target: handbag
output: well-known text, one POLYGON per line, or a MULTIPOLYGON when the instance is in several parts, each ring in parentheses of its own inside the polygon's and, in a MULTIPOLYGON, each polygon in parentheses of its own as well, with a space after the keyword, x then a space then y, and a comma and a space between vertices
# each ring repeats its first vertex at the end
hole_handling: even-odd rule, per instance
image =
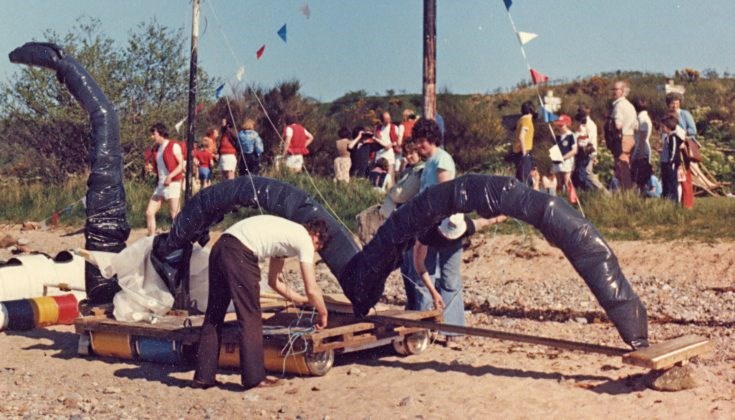
POLYGON ((702 162, 702 157, 699 146, 695 140, 691 138, 687 137, 685 140, 685 147, 684 152, 687 158, 691 161, 696 162, 702 162))

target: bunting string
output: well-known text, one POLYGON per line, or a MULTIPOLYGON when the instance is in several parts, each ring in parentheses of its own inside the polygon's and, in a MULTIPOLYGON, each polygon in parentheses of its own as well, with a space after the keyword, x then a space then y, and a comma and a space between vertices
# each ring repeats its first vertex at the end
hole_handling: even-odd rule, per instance
MULTIPOLYGON (((555 121, 560 118, 547 108, 542 98, 539 85, 548 82, 549 77, 534 69, 531 65, 525 50, 524 45, 538 37, 537 33, 518 31, 511 14, 510 9, 512 5, 512 0, 503 0, 509 21, 519 43, 519 47, 525 64, 530 74, 532 83, 533 84, 540 107, 543 113, 543 118, 551 134, 552 138, 555 138, 555 134, 551 124, 555 121)), ((581 213, 584 216, 582 205, 571 182, 563 188, 567 190, 569 201, 573 204, 577 204, 581 213)))

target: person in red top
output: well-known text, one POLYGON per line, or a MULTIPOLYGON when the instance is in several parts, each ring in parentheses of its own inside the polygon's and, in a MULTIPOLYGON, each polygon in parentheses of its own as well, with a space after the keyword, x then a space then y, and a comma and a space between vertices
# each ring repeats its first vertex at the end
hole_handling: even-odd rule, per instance
POLYGON ((202 141, 197 149, 194 153, 194 162, 198 167, 198 175, 200 182, 200 188, 205 188, 211 185, 211 180, 212 176, 211 169, 213 165, 213 156, 205 141, 202 141))
POLYGON ((224 178, 228 180, 235 178, 235 173, 237 165, 237 150, 235 144, 238 135, 234 131, 234 127, 233 123, 225 118, 223 118, 222 122, 220 142, 218 153, 219 155, 220 167, 223 173, 224 178))
POLYGON ((314 138, 312 134, 301 125, 297 123, 297 119, 293 115, 287 114, 285 118, 286 127, 284 128, 283 137, 285 143, 283 157, 287 168, 291 171, 297 173, 301 172, 303 168, 304 156, 309 154, 308 146, 312 143, 314 138))
POLYGON ((177 216, 180 207, 179 200, 181 194, 184 166, 184 156, 181 147, 177 142, 170 140, 168 131, 164 124, 159 122, 150 127, 150 137, 155 142, 151 154, 151 161, 146 164, 147 169, 157 175, 157 186, 149 201, 146 211, 146 219, 148 236, 154 235, 156 230, 156 215, 162 205, 163 200, 167 201, 172 221, 177 216))

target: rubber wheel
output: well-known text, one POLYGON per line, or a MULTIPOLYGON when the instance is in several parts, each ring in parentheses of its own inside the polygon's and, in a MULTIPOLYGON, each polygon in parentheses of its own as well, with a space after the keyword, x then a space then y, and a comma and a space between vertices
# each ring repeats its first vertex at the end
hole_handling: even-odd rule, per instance
POLYGON ((327 351, 315 353, 308 351, 305 357, 305 361, 310 373, 315 376, 323 376, 330 370, 334 363, 334 350, 327 350, 327 351))
POLYGON ((421 331, 409 334, 400 339, 393 341, 393 345, 394 349, 398 354, 406 356, 409 355, 416 355, 422 353, 427 349, 429 342, 429 335, 428 331, 421 331))

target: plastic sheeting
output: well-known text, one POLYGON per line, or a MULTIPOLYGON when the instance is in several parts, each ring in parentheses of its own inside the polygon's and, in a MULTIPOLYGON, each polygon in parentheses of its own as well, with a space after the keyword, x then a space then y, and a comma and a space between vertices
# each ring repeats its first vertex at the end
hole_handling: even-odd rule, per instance
MULTIPOLYGON (((124 247, 130 231, 126 218, 125 195, 123 183, 123 166, 118 117, 114 107, 91 76, 80 63, 68 56, 56 44, 31 42, 17 48, 9 54, 10 62, 42 67, 55 71, 58 80, 67 86, 70 92, 90 116, 92 141, 91 170, 87 185, 86 203, 85 248, 91 251, 120 252, 124 247)), ((96 303, 108 303, 119 289, 116 279, 105 279, 93 265, 85 264, 85 285, 89 301, 96 303)))
POLYGON ((338 277, 343 290, 353 304, 356 315, 363 316, 376 304, 383 293, 386 279, 392 270, 399 268, 402 254, 411 239, 453 213, 468 213, 474 211, 483 217, 492 217, 502 214, 527 222, 537 228, 551 243, 560 248, 586 283, 618 330, 624 341, 636 347, 647 344, 647 320, 646 309, 623 274, 613 252, 594 226, 562 199, 532 190, 513 178, 471 174, 431 187, 402 206, 380 227, 375 236, 349 263, 338 277))
POLYGON ((222 220, 223 216, 241 206, 256 208, 260 207, 267 212, 300 223, 319 218, 326 222, 331 239, 324 249, 320 250, 320 255, 332 272, 339 278, 343 273, 348 263, 359 250, 351 234, 308 194, 289 184, 271 178, 242 176, 232 180, 224 181, 202 190, 189 200, 175 219, 169 233, 157 236, 154 242, 151 258, 158 273, 164 278, 172 292, 181 284, 181 272, 178 267, 185 257, 185 249, 196 241, 203 245, 208 239, 208 231, 211 226, 222 220))

